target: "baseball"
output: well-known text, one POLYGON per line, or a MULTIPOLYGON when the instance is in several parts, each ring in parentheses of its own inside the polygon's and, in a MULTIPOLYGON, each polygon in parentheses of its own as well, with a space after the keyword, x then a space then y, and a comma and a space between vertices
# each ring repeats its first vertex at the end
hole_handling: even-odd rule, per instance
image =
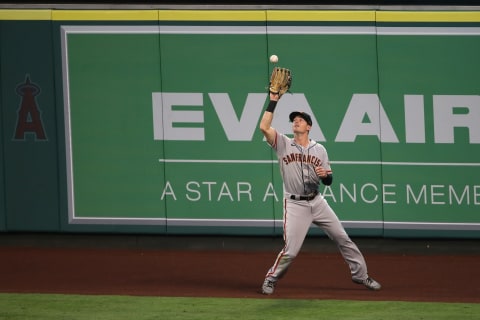
POLYGON ((277 63, 278 61, 279 60, 277 55, 271 55, 270 58, 270 62, 273 63, 277 63))

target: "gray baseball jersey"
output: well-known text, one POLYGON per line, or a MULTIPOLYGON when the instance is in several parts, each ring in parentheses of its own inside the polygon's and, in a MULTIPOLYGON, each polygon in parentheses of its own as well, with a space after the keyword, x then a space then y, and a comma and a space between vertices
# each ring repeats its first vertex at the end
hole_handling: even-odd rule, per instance
POLYGON ((315 171, 315 167, 322 166, 329 173, 331 173, 330 163, 329 162, 327 152, 323 145, 311 140, 308 146, 304 147, 295 143, 295 140, 277 132, 276 138, 272 146, 276 152, 278 159, 281 173, 284 183, 284 192, 288 195, 306 195, 317 191, 321 180, 315 171))
POLYGON ((266 274, 266 279, 275 282, 283 276, 300 250, 308 231, 312 223, 320 227, 337 245, 342 255, 350 268, 352 279, 357 280, 363 280, 368 276, 366 263, 363 256, 356 245, 349 237, 335 213, 321 194, 315 195, 318 191, 320 180, 314 169, 318 166, 324 167, 331 174, 331 170, 326 149, 320 144, 312 140, 307 147, 298 146, 293 139, 277 132, 275 139, 271 146, 275 151, 279 160, 280 170, 284 183, 284 235, 285 245, 278 255, 273 265, 266 274), (306 199, 300 199, 296 196, 305 196, 313 193, 313 197, 306 199))

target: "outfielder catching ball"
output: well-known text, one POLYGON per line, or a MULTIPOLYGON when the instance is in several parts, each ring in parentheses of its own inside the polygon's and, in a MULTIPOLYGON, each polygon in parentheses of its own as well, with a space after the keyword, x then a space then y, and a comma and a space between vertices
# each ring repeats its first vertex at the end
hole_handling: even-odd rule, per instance
POLYGON ((292 262, 299 252, 306 236, 309 228, 312 223, 320 227, 337 246, 350 269, 353 282, 360 284, 372 290, 380 290, 381 285, 368 275, 365 259, 356 245, 349 237, 338 218, 323 196, 319 192, 320 182, 329 186, 333 180, 332 172, 325 147, 309 138, 309 134, 312 124, 311 116, 303 112, 292 112, 289 116, 292 126, 294 137, 290 138, 283 134, 276 131, 271 125, 275 108, 282 95, 289 90, 293 78, 289 69, 275 67, 270 78, 270 101, 260 123, 260 128, 268 143, 276 153, 284 186, 284 235, 285 245, 278 255, 274 263, 268 271, 262 286, 262 293, 269 295, 273 293, 278 280, 284 275, 292 262))

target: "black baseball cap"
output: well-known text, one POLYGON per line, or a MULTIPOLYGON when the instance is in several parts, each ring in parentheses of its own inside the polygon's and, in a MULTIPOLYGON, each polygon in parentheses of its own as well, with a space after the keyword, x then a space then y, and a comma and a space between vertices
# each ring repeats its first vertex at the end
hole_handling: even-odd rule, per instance
POLYGON ((294 112, 290 113, 289 118, 292 123, 296 116, 298 116, 302 118, 306 121, 308 125, 312 126, 312 121, 311 117, 308 113, 296 111, 294 112))

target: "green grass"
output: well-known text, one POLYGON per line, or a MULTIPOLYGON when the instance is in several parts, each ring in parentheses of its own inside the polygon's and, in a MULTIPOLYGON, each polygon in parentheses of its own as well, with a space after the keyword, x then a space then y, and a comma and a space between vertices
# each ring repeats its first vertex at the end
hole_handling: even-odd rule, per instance
POLYGON ((117 320, 124 319, 133 320, 156 319, 167 320, 200 319, 213 320, 217 319, 226 320, 273 319, 277 320, 304 319, 353 319, 357 320, 368 319, 404 320, 411 319, 419 320, 428 319, 479 319, 480 311, 480 304, 450 303, 390 302, 378 302, 319 300, 271 299, 195 298, 111 296, 35 294, 0 294, 0 319, 16 320, 41 319, 56 320, 54 319, 117 320))

